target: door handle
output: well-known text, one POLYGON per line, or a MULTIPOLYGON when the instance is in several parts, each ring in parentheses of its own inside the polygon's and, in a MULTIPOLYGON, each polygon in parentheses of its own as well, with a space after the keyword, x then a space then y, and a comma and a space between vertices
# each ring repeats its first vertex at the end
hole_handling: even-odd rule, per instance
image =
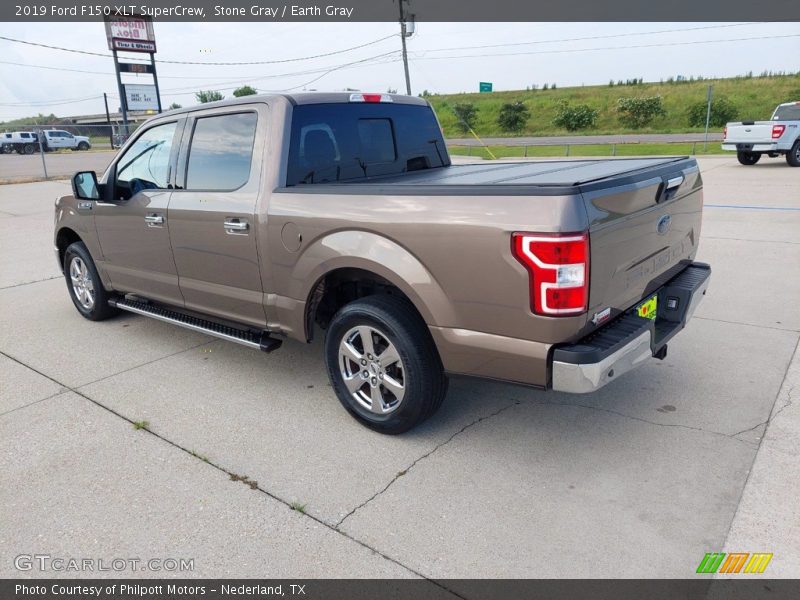
POLYGON ((153 213, 155 214, 149 214, 145 216, 145 221, 148 227, 154 227, 164 225, 165 219, 163 215, 153 213))
POLYGON ((249 229, 249 222, 237 219, 226 219, 224 222, 224 227, 227 233, 238 234, 246 234, 249 229))

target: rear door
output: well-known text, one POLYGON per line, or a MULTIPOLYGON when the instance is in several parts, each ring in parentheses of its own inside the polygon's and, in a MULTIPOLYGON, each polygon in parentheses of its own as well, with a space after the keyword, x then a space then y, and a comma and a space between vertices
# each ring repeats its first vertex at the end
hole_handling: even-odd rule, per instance
POLYGON ((228 107, 193 113, 187 125, 179 159, 178 186, 171 199, 168 216, 172 246, 186 308, 225 319, 264 328, 266 321, 257 247, 257 207, 263 158, 263 149, 268 127, 266 104, 254 104, 228 107))

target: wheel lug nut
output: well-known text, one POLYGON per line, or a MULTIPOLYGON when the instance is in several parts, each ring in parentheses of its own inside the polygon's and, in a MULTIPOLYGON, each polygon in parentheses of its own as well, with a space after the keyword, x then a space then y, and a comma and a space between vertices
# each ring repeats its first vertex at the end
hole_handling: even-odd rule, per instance
POLYGON ((367 357, 369 360, 373 360, 373 356, 370 354, 368 354, 367 357))
POLYGON ((375 385, 377 382, 376 378, 373 377, 371 380, 372 385, 375 385))
POLYGON ((366 359, 362 359, 361 361, 361 365, 366 367, 367 363, 366 359))

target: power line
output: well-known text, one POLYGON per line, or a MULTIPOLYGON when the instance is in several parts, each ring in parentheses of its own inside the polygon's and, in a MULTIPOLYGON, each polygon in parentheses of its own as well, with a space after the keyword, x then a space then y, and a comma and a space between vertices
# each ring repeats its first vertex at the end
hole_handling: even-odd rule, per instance
POLYGON ((443 48, 439 48, 426 50, 423 52, 440 52, 447 51, 509 47, 544 44, 592 40, 639 36, 655 35, 669 33, 680 33, 690 31, 718 29, 754 25, 760 25, 765 24, 760 22, 745 22, 739 23, 697 27, 643 32, 631 32, 598 36, 592 36, 569 38, 507 43, 499 44, 466 46, 443 48))
MULTIPOLYGON (((292 87, 279 90, 263 90, 266 91, 288 91, 308 85, 335 71, 364 65, 370 63, 380 61, 393 55, 397 55, 399 51, 395 50, 386 53, 338 65, 322 67, 305 71, 269 75, 258 77, 250 77, 234 82, 224 82, 188 87, 165 89, 166 94, 162 94, 162 96, 176 96, 194 92, 199 87, 204 87, 213 88, 209 91, 218 91, 220 92, 235 89, 237 84, 252 83, 266 79, 269 79, 321 73, 320 77, 315 78, 307 82, 292 87), (234 83, 233 87, 224 87, 214 88, 223 83, 234 83)), ((396 62, 394 61, 384 61, 387 62, 396 62)))
POLYGON ((28 106, 33 107, 38 107, 51 106, 76 103, 102 98, 102 95, 95 95, 87 97, 81 98, 62 99, 50 101, 34 102, 10 103, 0 103, 0 106, 11 107, 24 107, 28 106))
POLYGON ((652 44, 600 47, 573 49, 549 50, 486 54, 472 54, 449 56, 437 56, 433 57, 423 56, 415 56, 416 60, 449 60, 468 58, 488 58, 513 56, 549 54, 574 53, 610 50, 633 49, 673 46, 678 46, 719 43, 771 39, 775 39, 800 37, 800 34, 790 34, 786 35, 776 35, 752 37, 714 40, 704 40, 681 42, 668 42, 652 44))
MULTIPOLYGON (((396 36, 397 34, 390 35, 355 46, 325 53, 310 56, 266 61, 228 62, 179 61, 158 59, 156 62, 166 64, 195 65, 218 66, 249 66, 258 65, 279 64, 309 60, 345 53, 379 43, 396 36)), ((4 36, 0 36, 1 40, 55 50, 86 55, 97 56, 105 58, 112 58, 110 54, 74 49, 17 39, 4 36)), ((129 60, 143 60, 145 59, 132 58, 129 60)))

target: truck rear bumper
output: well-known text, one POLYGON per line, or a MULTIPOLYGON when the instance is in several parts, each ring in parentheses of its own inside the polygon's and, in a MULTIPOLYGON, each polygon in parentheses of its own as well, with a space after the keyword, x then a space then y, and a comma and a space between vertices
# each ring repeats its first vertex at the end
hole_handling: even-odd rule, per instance
POLYGON ((666 354, 667 342, 686 326, 706 292, 710 280, 711 266, 701 263, 693 263, 655 292, 658 296, 656 319, 645 319, 630 311, 576 343, 557 347, 553 350, 552 371, 552 390, 571 393, 590 393, 602 387, 614 379, 656 357, 663 358, 666 354))
POLYGON ((722 150, 733 151, 762 152, 775 152, 779 150, 777 143, 722 143, 722 150))

